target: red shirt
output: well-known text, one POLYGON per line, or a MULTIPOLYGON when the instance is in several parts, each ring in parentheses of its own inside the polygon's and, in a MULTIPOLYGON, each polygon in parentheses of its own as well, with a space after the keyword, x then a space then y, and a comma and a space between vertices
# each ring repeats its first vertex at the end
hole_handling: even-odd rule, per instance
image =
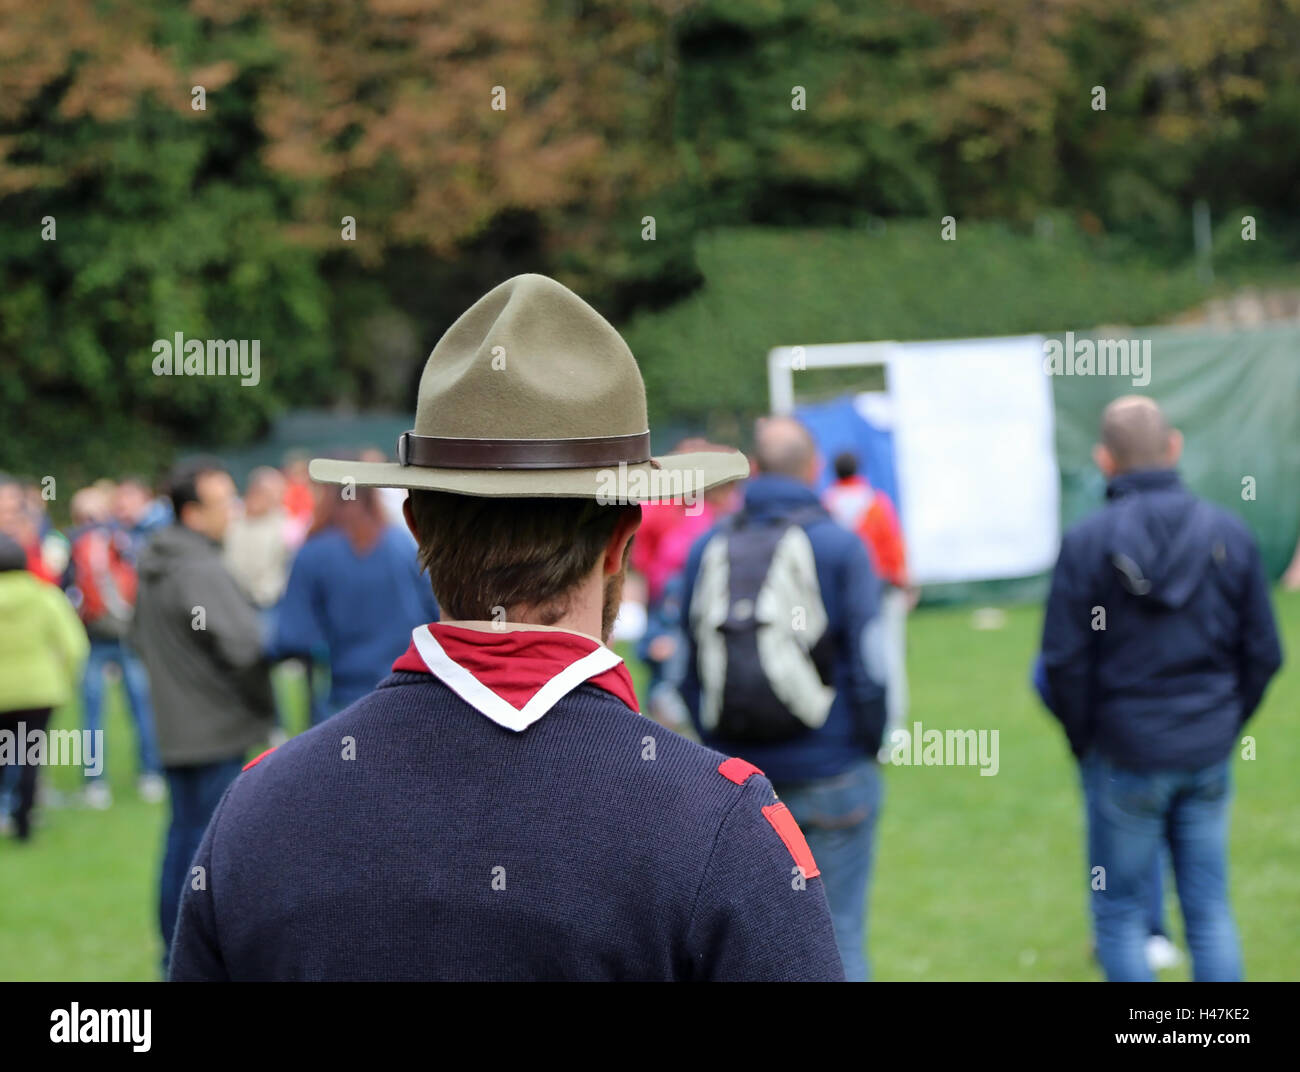
POLYGON ((872 488, 863 477, 856 475, 834 482, 825 494, 825 504, 834 519, 843 526, 857 533, 866 546, 877 574, 889 584, 899 587, 907 586, 906 554, 901 525, 892 501, 884 493, 872 488))
POLYGON ((57 583, 57 579, 50 570, 46 567, 39 542, 34 542, 24 548, 27 560, 27 570, 40 579, 51 584, 57 583))

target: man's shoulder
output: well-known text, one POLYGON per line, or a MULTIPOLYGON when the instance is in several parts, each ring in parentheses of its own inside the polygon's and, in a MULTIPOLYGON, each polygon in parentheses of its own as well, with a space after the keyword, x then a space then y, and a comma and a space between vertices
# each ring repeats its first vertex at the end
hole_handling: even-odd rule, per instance
POLYGON ((1066 527, 1062 535, 1062 547, 1070 545, 1077 546, 1095 539, 1115 525, 1120 500, 1108 500, 1100 506, 1066 527))
MULTIPOLYGON (((228 819, 233 815, 242 818, 267 808, 278 809, 285 800, 312 793, 327 763, 348 760, 349 752, 358 757, 364 755, 364 742, 358 748, 357 733, 360 724, 355 716, 364 698, 342 712, 299 733, 281 744, 268 748, 248 761, 229 788, 222 816, 228 819)), ((239 820, 233 826, 243 825, 239 820)))
MULTIPOLYGON (((1185 489, 1178 489, 1161 493, 1167 496, 1176 496, 1184 516, 1228 539, 1239 540, 1254 544, 1254 536, 1249 526, 1239 515, 1228 509, 1185 489)), ((1112 499, 1068 527, 1064 533, 1063 542, 1077 545, 1104 537, 1121 524, 1130 510, 1143 508, 1143 496, 1131 495, 1112 499)))
MULTIPOLYGON (((538 768, 554 774, 557 754, 575 757, 561 772, 568 783, 591 783, 593 807, 611 808, 606 789, 619 788, 617 807, 651 826, 694 827, 702 835, 714 833, 743 792, 759 789, 765 801, 775 798, 769 782, 758 768, 691 740, 635 712, 598 687, 584 684, 563 699, 539 722, 518 736, 501 737, 502 752, 517 744, 536 744, 538 768)), ((231 792, 230 808, 237 811, 278 806, 276 802, 317 791, 323 766, 333 765, 352 748, 357 756, 402 747, 403 735, 426 729, 429 715, 466 716, 444 740, 465 738, 479 755, 491 747, 495 729, 484 715, 464 708, 453 692, 437 680, 398 673, 338 714, 256 758, 245 767, 231 792)), ((366 763, 358 763, 358 792, 369 778, 379 790, 394 772, 366 763)), ((514 752, 509 765, 516 776, 528 761, 529 749, 514 752)))
POLYGON ((607 784, 610 779, 621 783, 624 796, 657 813, 645 815, 649 823, 714 832, 747 787, 766 786, 768 798, 775 795, 759 768, 697 742, 634 711, 599 688, 587 684, 556 705, 561 719, 553 724, 556 729, 582 738, 581 747, 572 750, 589 757, 590 766, 573 774, 607 784), (565 710, 566 702, 581 696, 585 698, 580 712, 565 710))
POLYGON ((686 737, 677 732, 631 710, 610 697, 608 712, 601 712, 602 727, 618 748, 629 737, 639 744, 644 762, 654 764, 646 770, 683 788, 706 786, 725 800, 733 800, 737 796, 736 789, 754 775, 766 781, 758 768, 686 737))
POLYGON ((820 568, 843 569, 854 559, 869 561, 865 545, 859 535, 838 523, 828 513, 822 512, 820 516, 811 516, 803 525, 812 548, 813 556, 820 568))
POLYGON ((861 545, 861 541, 857 534, 840 524, 824 510, 817 512, 810 510, 803 525, 814 545, 815 550, 819 549, 831 553, 844 554, 861 545))
MULTIPOLYGON (((690 861, 690 867, 701 867, 714 856, 720 842, 750 846, 754 851, 769 851, 780 845, 785 835, 768 844, 776 826, 770 811, 779 804, 777 793, 760 768, 742 758, 722 753, 635 713, 609 697, 608 711, 601 710, 599 722, 605 741, 592 751, 591 768, 574 774, 595 784, 619 786, 619 800, 613 806, 632 837, 634 829, 643 828, 645 841, 657 845, 655 852, 667 858, 690 861)), ((593 807, 611 807, 593 801, 593 807)))
POLYGON ((332 529, 327 529, 311 536, 304 541, 297 552, 295 562, 315 565, 334 554, 344 539, 341 533, 332 529))
POLYGON ((1212 529, 1227 539, 1244 545, 1255 546, 1255 540, 1253 532, 1247 523, 1238 515, 1229 509, 1196 496, 1195 501, 1200 512, 1212 529))

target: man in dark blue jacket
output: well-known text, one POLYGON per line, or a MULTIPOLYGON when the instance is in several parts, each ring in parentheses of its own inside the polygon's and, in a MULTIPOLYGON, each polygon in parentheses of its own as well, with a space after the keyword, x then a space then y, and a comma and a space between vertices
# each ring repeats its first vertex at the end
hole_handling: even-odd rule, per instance
POLYGON ((1129 395, 1107 407, 1094 459, 1109 481, 1107 506, 1066 533, 1055 570, 1044 623, 1042 652, 1048 687, 1073 753, 1080 759, 1088 808, 1091 903, 1098 956, 1109 980, 1150 980, 1144 952, 1146 893, 1162 838, 1168 837, 1196 980, 1236 980, 1242 975, 1239 945, 1227 895, 1227 845, 1231 750, 1242 727, 1255 711, 1282 658, 1261 558, 1248 528, 1237 518, 1190 495, 1175 472, 1183 441, 1151 399, 1129 395))
POLYGON ((754 441, 758 474, 746 484, 742 511, 705 534, 693 547, 685 571, 681 606, 688 653, 681 693, 698 733, 707 746, 739 756, 763 770, 798 822, 820 866, 847 980, 866 980, 866 904, 876 820, 883 792, 876 758, 885 726, 885 658, 880 610, 881 586, 860 538, 832 521, 812 489, 817 472, 817 453, 807 430, 792 418, 760 420, 754 441), (786 732, 764 732, 744 719, 765 697, 789 707, 796 715, 786 732), (731 541, 738 531, 766 529, 775 548, 769 561, 741 562, 731 541), (791 620, 807 656, 797 649, 781 652, 778 639, 791 620), (742 642, 749 621, 762 622, 750 650, 742 642), (741 591, 746 573, 755 592, 741 591), (728 705, 740 708, 729 721, 728 705))

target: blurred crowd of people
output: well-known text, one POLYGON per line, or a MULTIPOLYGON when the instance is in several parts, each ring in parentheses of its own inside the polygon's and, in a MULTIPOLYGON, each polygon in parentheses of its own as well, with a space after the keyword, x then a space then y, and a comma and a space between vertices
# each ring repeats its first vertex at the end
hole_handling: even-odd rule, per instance
MULTIPOLYGON (((241 494, 220 461, 200 458, 177 467, 160 496, 138 476, 99 481, 72 495, 66 532, 53 525, 42 486, 0 476, 0 725, 44 730, 56 710, 79 694, 85 730, 101 731, 106 681, 120 678, 135 734, 138 795, 148 802, 170 801, 171 815, 160 868, 159 927, 167 948, 189 868, 215 808, 254 747, 284 739, 289 728, 270 675, 276 663, 296 667, 280 679, 305 681, 310 723, 318 724, 371 692, 412 645, 412 631, 440 616, 422 569, 405 491, 311 483, 303 460, 252 470, 241 494)), ((830 459, 834 480, 806 427, 790 417, 758 422, 750 479, 714 487, 695 499, 644 505, 612 640, 633 644, 649 671, 644 713, 765 774, 796 818, 825 874, 827 900, 847 978, 866 979, 866 907, 887 744, 906 720, 905 621, 915 602, 899 515, 889 497, 868 484, 851 452, 830 459)), ((1153 940, 1164 940, 1162 872, 1170 859, 1183 903, 1198 978, 1239 978, 1240 959, 1226 894, 1227 751, 1282 661, 1263 571, 1250 533, 1189 496, 1176 477, 1181 441, 1152 402, 1125 398, 1107 408, 1098 460, 1118 504, 1068 533, 1054 579, 1035 683, 1047 707, 1062 721, 1082 771, 1093 853, 1125 880, 1124 892, 1094 899, 1098 955, 1110 978, 1150 978, 1153 940), (1176 732, 1150 728, 1149 696, 1114 693, 1142 710, 1123 724, 1140 727, 1102 756, 1095 717, 1082 707, 1090 681, 1120 658, 1093 650, 1125 628, 1155 646, 1149 658, 1219 658, 1196 624, 1215 617, 1216 586, 1201 580, 1210 566, 1236 569, 1229 581, 1250 587, 1250 606, 1228 615, 1251 649, 1214 684, 1228 699, 1207 705, 1205 675, 1160 688, 1158 703, 1191 711, 1176 732), (1195 830, 1216 832, 1194 875, 1188 830, 1167 837, 1154 825, 1131 860, 1119 853, 1136 839, 1110 831, 1099 808, 1114 778, 1105 763, 1127 763, 1169 796, 1162 808, 1192 829, 1185 800, 1201 801, 1195 830), (1081 537, 1107 524, 1133 545, 1122 593, 1077 575, 1081 537), (1108 602, 1126 610, 1107 634, 1082 610, 1108 602), (1189 511, 1205 531, 1167 547, 1150 535, 1183 531, 1189 511), (1216 780, 1214 792, 1164 776, 1171 765, 1216 780), (1151 510, 1179 517, 1179 524, 1150 521, 1151 510), (1148 638, 1158 616, 1162 637, 1148 638)), ((0 767, 9 825, 19 839, 30 838, 38 767, 0 767)), ((87 769, 86 805, 107 809, 112 800, 102 761, 87 769)), ((674 454, 726 449, 686 439, 674 454)), ((372 449, 355 460, 386 461, 372 449)))
MULTIPOLYGON (((203 458, 178 466, 160 492, 138 475, 100 480, 75 492, 68 501, 66 526, 56 525, 50 509, 58 500, 38 483, 0 475, 0 725, 26 734, 47 729, 54 711, 79 698, 84 728, 101 742, 107 686, 119 680, 134 731, 136 791, 147 802, 170 800, 172 814, 162 867, 159 926, 170 936, 183 875, 215 805, 252 747, 287 736, 285 708, 294 679, 305 682, 310 723, 321 721, 373 687, 407 645, 414 626, 437 618, 437 606, 417 563, 415 543, 401 519, 401 499, 367 487, 343 493, 310 483, 305 458, 290 457, 281 468, 261 467, 249 473, 241 497, 221 462, 203 458), (279 702, 270 669, 281 665, 279 702)), ((0 822, 21 841, 31 838, 40 765, 14 762, 0 769, 0 822)), ((126 759, 88 749, 81 803, 98 810, 113 806, 107 768, 126 759)))
MULTIPOLYGON (((337 488, 310 482, 305 459, 290 456, 280 468, 262 466, 248 473, 241 495, 221 462, 203 458, 181 465, 158 490, 142 477, 105 478, 73 493, 65 527, 56 525, 41 483, 0 476, 0 600, 15 642, 0 644, 0 720, 44 729, 57 709, 79 698, 84 730, 102 731, 107 686, 118 680, 134 732, 136 791, 145 802, 170 801, 171 817, 161 864, 159 923, 166 946, 187 866, 213 810, 251 748, 285 739, 290 692, 305 689, 310 724, 317 724, 369 692, 410 645, 411 629, 440 615, 403 515, 404 491, 368 487, 337 488)), ((633 569, 614 638, 633 644, 650 671, 647 713, 671 728, 686 729, 689 717, 680 693, 689 674, 690 623, 682 618, 682 590, 692 549, 709 530, 743 510, 742 486, 730 483, 691 501, 648 505, 630 560, 633 569)), ((837 479, 825 495, 825 510, 861 536, 881 576, 902 592, 907 584, 902 539, 893 505, 866 485, 851 454, 836 459, 837 479)), ((31 836, 38 767, 3 769, 6 825, 23 840, 31 836)), ((113 806, 107 767, 127 761, 120 755, 102 755, 93 770, 88 763, 82 803, 97 810, 113 806)), ((702 439, 680 442, 677 452, 718 449, 702 439)), ((360 461, 385 461, 383 452, 372 449, 353 455, 360 461)))

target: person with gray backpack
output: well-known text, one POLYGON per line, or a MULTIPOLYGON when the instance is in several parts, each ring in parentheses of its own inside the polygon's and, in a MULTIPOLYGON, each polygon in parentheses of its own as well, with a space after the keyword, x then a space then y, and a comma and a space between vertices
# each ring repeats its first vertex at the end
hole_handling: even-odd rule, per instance
POLYGON ((880 605, 882 587, 862 541, 831 519, 813 490, 819 460, 807 428, 790 417, 761 419, 754 438, 758 474, 746 484, 742 509, 704 534, 693 547, 684 574, 682 625, 689 652, 680 691, 703 743, 752 763, 767 776, 803 831, 823 879, 847 980, 866 980, 866 903, 882 788, 877 758, 885 725, 885 650, 880 605))

